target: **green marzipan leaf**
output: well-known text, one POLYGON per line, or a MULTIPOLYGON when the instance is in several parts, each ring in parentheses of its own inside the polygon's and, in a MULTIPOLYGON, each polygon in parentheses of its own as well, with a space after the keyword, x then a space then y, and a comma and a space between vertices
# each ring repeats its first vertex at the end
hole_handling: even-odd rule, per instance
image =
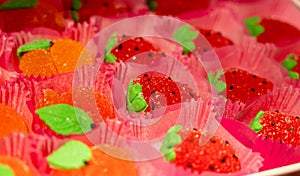
POLYGON ((85 166, 87 162, 91 159, 92 155, 92 153, 89 147, 85 144, 81 142, 73 140, 71 140, 59 148, 47 157, 47 160, 48 164, 55 168, 62 169, 75 169, 80 168, 85 166))
POLYGON ((252 36, 256 37, 263 33, 265 29, 264 28, 263 26, 259 24, 260 18, 258 17, 250 17, 252 18, 247 18, 245 21, 245 23, 246 27, 252 36))
POLYGON ((3 165, 0 163, 0 175, 3 176, 14 176, 15 175, 14 172, 9 166, 3 165))
POLYGON ((148 105, 144 98, 142 94, 142 86, 139 84, 133 84, 132 80, 129 84, 127 93, 126 97, 127 101, 127 108, 129 112, 130 112, 134 111, 138 113, 146 110, 148 106, 148 105))
POLYGON ((42 120, 54 131, 58 134, 64 135, 75 134, 82 134, 88 132, 92 129, 93 123, 93 121, 86 112, 76 107, 71 106, 66 104, 57 104, 45 107, 36 110, 36 112, 39 116, 41 120, 42 120))
POLYGON ((210 71, 210 73, 208 73, 208 77, 207 78, 208 82, 215 86, 217 89, 219 94, 223 92, 226 88, 226 83, 223 82, 219 80, 221 76, 223 73, 222 71, 218 71, 214 77, 213 75, 210 71))
POLYGON ((182 141, 181 136, 177 134, 182 128, 182 126, 178 125, 171 127, 168 131, 162 143, 162 145, 160 149, 160 151, 164 156, 164 158, 168 161, 174 161, 176 158, 176 154, 174 150, 174 146, 181 143, 182 141))
POLYGON ((80 0, 73 0, 72 3, 72 10, 78 10, 82 8, 82 4, 80 0))
POLYGON ((17 50, 17 55, 20 59, 22 55, 22 54, 29 51, 40 49, 47 49, 51 47, 52 43, 52 41, 47 39, 43 39, 45 40, 35 40, 20 46, 17 50))
MULTIPOLYGON (((8 1, 0 5, 0 10, 8 10, 12 9, 27 8, 32 8, 34 7, 38 4, 38 0, 11 0, 9 1, 8 1)), ((21 13, 20 15, 22 15, 21 13)))
POLYGON ((259 132, 262 128, 262 126, 259 121, 262 116, 264 115, 264 111, 259 111, 253 120, 250 125, 250 128, 257 132, 259 132))
POLYGON ((194 51, 195 49, 195 45, 193 41, 195 39, 196 39, 199 34, 200 33, 191 30, 190 26, 186 25, 185 25, 181 27, 174 32, 173 37, 176 41, 182 45, 184 49, 184 53, 186 54, 191 51, 194 51))
POLYGON ((294 55, 295 54, 289 54, 282 63, 281 63, 283 67, 287 69, 289 71, 291 71, 296 65, 297 67, 297 61, 296 61, 293 59, 294 55))
POLYGON ((117 59, 112 53, 111 55, 111 50, 117 45, 118 41, 116 37, 117 37, 117 34, 115 33, 113 33, 108 40, 105 48, 105 54, 106 52, 105 60, 103 61, 112 63, 116 61, 117 59))

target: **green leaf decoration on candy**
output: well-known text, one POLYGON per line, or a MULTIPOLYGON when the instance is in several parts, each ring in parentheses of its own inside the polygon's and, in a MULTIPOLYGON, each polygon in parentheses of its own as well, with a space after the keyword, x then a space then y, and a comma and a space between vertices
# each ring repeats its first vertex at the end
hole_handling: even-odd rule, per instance
POLYGON ((195 45, 193 41, 195 39, 196 39, 199 34, 198 32, 194 31, 191 30, 190 26, 186 25, 185 25, 177 29, 173 34, 173 38, 183 46, 184 50, 184 54, 186 54, 190 52, 195 50, 195 45))
POLYGON ((289 77, 296 80, 299 80, 299 73, 293 71, 289 71, 289 77))
POLYGON ((158 4, 157 1, 153 0, 147 0, 147 2, 146 3, 149 8, 150 11, 154 12, 156 9, 158 4))
POLYGON ((161 153, 164 154, 164 158, 168 161, 174 161, 176 157, 176 154, 174 150, 174 146, 175 146, 181 143, 182 141, 181 137, 178 134, 179 131, 182 130, 182 126, 178 125, 171 127, 168 131, 165 137, 161 147, 160 150, 161 153))
POLYGON ((262 126, 259 121, 262 116, 264 115, 264 111, 259 111, 253 120, 250 125, 250 128, 257 132, 259 132, 262 128, 262 126))
POLYGON ((40 118, 42 120, 54 131, 58 134, 62 135, 79 134, 83 134, 89 132, 94 124, 93 121, 86 112, 79 108, 65 104, 56 104, 37 109, 36 112, 40 118))
POLYGON ((296 65, 297 67, 297 62, 293 59, 294 55, 292 52, 291 54, 290 54, 286 57, 284 61, 281 62, 283 63, 281 63, 283 67, 287 69, 289 71, 291 71, 296 65))
POLYGON ((82 4, 80 0, 73 0, 72 3, 72 10, 78 10, 82 8, 82 4))
POLYGON ((133 83, 131 80, 128 87, 127 96, 126 94, 127 104, 127 108, 129 112, 130 112, 134 111, 138 113, 141 112, 145 111, 147 109, 148 105, 144 98, 142 94, 142 86, 139 84, 133 84, 133 83))
POLYGON ((107 54, 105 58, 105 62, 114 63, 117 59, 113 54, 109 53, 110 54, 107 54))
POLYGON ((118 42, 117 38, 117 34, 115 33, 113 33, 108 40, 106 45, 105 52, 105 60, 103 61, 112 63, 115 62, 117 59, 113 54, 112 55, 110 51, 116 46, 118 42))
POLYGON ((78 12, 76 10, 72 10, 71 13, 72 19, 76 22, 78 22, 80 17, 79 16, 78 12))
POLYGON ((293 71, 291 70, 297 66, 297 61, 296 61, 293 59, 294 55, 293 53, 292 53, 288 55, 282 63, 281 63, 283 67, 287 69, 289 72, 289 74, 290 78, 298 80, 299 78, 299 73, 293 71))
POLYGON ((35 40, 20 46, 17 50, 17 55, 20 59, 22 57, 22 53, 23 54, 26 52, 39 49, 49 49, 52 45, 53 44, 51 40, 45 39, 43 40, 35 40))
MULTIPOLYGON (((0 5, 0 10, 9 10, 13 9, 28 8, 32 8, 36 6, 37 6, 38 2, 38 0, 9 0, 11 1, 4 2, 4 3, 0 5)), ((21 13, 20 15, 22 15, 21 13)))
POLYGON ((72 140, 68 142, 67 142, 47 157, 47 160, 48 164, 55 168, 62 169, 75 169, 80 168, 85 166, 88 161, 92 158, 92 153, 89 147, 85 144, 81 142, 73 140, 72 140))
POLYGON ((265 30, 263 26, 259 24, 260 20, 260 18, 258 17, 252 17, 245 19, 245 23, 246 27, 250 33, 253 37, 256 37, 263 33, 265 30))
POLYGON ((223 92, 226 88, 226 83, 223 82, 219 80, 221 76, 224 73, 221 70, 217 72, 215 76, 210 72, 209 71, 208 76, 207 78, 208 82, 215 86, 217 89, 219 94, 223 92))
POLYGON ((0 175, 3 176, 15 176, 14 171, 8 166, 0 164, 0 175))

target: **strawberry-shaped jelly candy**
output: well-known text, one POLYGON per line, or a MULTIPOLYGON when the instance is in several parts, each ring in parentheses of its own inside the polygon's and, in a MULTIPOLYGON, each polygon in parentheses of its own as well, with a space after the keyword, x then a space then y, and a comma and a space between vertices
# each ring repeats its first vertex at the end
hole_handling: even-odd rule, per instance
POLYGON ((201 131, 194 129, 191 131, 185 131, 181 132, 181 126, 172 126, 169 130, 164 140, 160 151, 165 155, 165 159, 175 164, 176 166, 181 167, 192 172, 202 173, 204 171, 209 171, 221 173, 233 173, 241 170, 241 163, 235 150, 233 146, 229 142, 225 140, 220 137, 216 136, 211 137, 207 143, 202 146, 199 145, 199 141, 202 135, 201 131), (187 138, 182 141, 181 136, 177 134, 178 132, 187 135, 187 138))
MULTIPOLYGON (((227 98, 234 102, 236 101, 244 103, 257 97, 265 94, 269 91, 273 89, 273 83, 264 78, 258 76, 254 74, 252 74, 244 70, 239 69, 235 68, 232 68, 224 70, 223 80, 225 76, 226 85, 221 87, 222 88, 219 92, 221 93, 224 89, 225 87, 226 92, 225 91, 222 93, 226 93, 226 99, 227 98)), ((208 76, 208 80, 214 85, 219 89, 220 87, 218 88, 218 84, 223 82, 218 81, 218 80, 221 76, 221 75, 217 73, 215 77, 210 74, 208 76)))
POLYGON ((204 9, 208 8, 210 5, 210 1, 208 0, 195 1, 187 0, 147 0, 147 5, 148 5, 150 10, 155 12, 156 14, 161 15, 178 15, 182 13, 195 10, 204 9))
POLYGON ((154 72, 147 72, 137 77, 137 78, 133 80, 133 84, 135 85, 136 84, 141 85, 141 90, 146 102, 147 102, 148 106, 146 110, 146 112, 164 107, 164 106, 171 105, 183 102, 187 102, 193 98, 197 98, 197 96, 192 89, 187 86, 188 85, 178 83, 172 80, 172 78, 165 75, 161 73, 152 71, 154 72))
POLYGON ((290 144, 294 146, 299 146, 300 144, 300 120, 298 116, 294 116, 284 113, 277 111, 260 111, 253 120, 250 126, 253 130, 257 131, 259 136, 272 139, 274 141, 279 141, 282 143, 290 144))
POLYGON ((153 44, 146 40, 141 37, 137 37, 124 41, 123 43, 119 44, 115 47, 112 49, 111 54, 112 54, 116 57, 117 61, 121 61, 125 62, 126 61, 130 58, 141 53, 146 52, 154 51, 158 51, 158 50, 153 44))
POLYGON ((246 19, 245 22, 247 28, 252 36, 257 37, 257 41, 263 43, 275 43, 291 41, 296 40, 300 38, 300 30, 293 26, 287 23, 277 20, 273 19, 254 17, 253 17, 246 19))
POLYGON ((233 42, 227 38, 223 36, 220 32, 215 32, 211 30, 204 29, 197 27, 197 29, 209 42, 212 46, 212 47, 217 48, 229 45, 233 45, 233 42))

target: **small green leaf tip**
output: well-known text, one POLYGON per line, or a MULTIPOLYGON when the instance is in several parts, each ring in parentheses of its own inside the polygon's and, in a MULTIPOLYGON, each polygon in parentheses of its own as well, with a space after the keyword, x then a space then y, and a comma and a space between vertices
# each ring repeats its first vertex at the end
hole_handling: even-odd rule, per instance
POLYGON ((289 71, 289 77, 296 80, 299 80, 299 73, 293 71, 289 71))
POLYGON ((290 79, 291 78, 297 80, 299 79, 299 73, 298 73, 291 70, 297 66, 297 61, 292 58, 294 58, 294 54, 292 53, 288 55, 287 56, 284 61, 281 62, 283 63, 281 63, 283 67, 287 69, 289 72, 290 79))
POLYGON ((157 1, 153 0, 147 0, 147 3, 146 3, 149 8, 150 11, 154 12, 156 9, 158 4, 157 1))
POLYGON ((62 135, 79 134, 83 134, 88 132, 92 130, 93 122, 93 121, 87 113, 81 109, 70 105, 64 104, 56 104, 48 106, 36 110, 36 112, 39 116, 41 120, 42 120, 54 131, 58 134, 62 135))
POLYGON ((80 17, 77 11, 76 10, 72 10, 71 13, 72 19, 76 22, 78 22, 80 17))
POLYGON ((148 105, 142 94, 142 86, 139 84, 133 84, 133 83, 131 80, 128 87, 127 96, 126 94, 127 104, 127 108, 129 112, 135 111, 137 113, 145 111, 147 109, 148 105))
POLYGON ((22 57, 22 53, 23 54, 26 52, 39 49, 49 49, 52 45, 52 41, 47 39, 43 39, 45 40, 35 40, 20 46, 17 50, 17 55, 20 59, 22 57))
POLYGON ((182 126, 178 125, 171 127, 168 131, 165 137, 163 142, 162 143, 162 147, 161 145, 160 151, 164 156, 164 158, 168 161, 174 161, 176 158, 176 154, 174 150, 174 146, 175 146, 181 143, 182 141, 181 137, 178 134, 179 131, 182 130, 182 126))
POLYGON ((257 132, 259 132, 262 128, 262 126, 259 121, 262 116, 264 115, 264 111, 259 111, 253 120, 250 125, 250 128, 257 132))
POLYGON ((92 155, 92 153, 89 147, 85 144, 79 141, 72 140, 67 142, 47 157, 47 160, 48 164, 55 168, 62 169, 75 169, 80 168, 85 166, 87 162, 91 159, 92 155))
POLYGON ((14 176, 15 175, 12 169, 8 166, 0 164, 0 175, 3 176, 14 176))
POLYGON ((105 48, 105 57, 104 62, 108 62, 112 63, 116 61, 117 59, 112 53, 111 55, 111 50, 116 46, 118 42, 117 38, 117 34, 115 33, 113 33, 108 40, 105 48))
POLYGON ((296 65, 297 67, 297 61, 296 61, 293 59, 294 55, 292 52, 291 54, 287 55, 287 56, 284 61, 281 62, 283 63, 281 63, 283 67, 287 69, 289 71, 291 71, 296 65))
POLYGON ((256 37, 263 33, 265 30, 263 26, 259 24, 260 20, 260 18, 258 17, 251 17, 246 19, 245 20, 245 24, 247 29, 253 37, 256 37))
POLYGON ((196 39, 199 34, 198 32, 194 31, 191 30, 190 26, 186 25, 185 25, 181 27, 174 32, 173 37, 176 41, 182 45, 184 49, 184 54, 186 54, 190 52, 195 50, 195 45, 193 41, 195 39, 196 39))
POLYGON ((72 3, 72 10, 78 10, 82 8, 82 4, 80 0, 73 0, 72 3))
POLYGON ((7 10, 23 8, 32 8, 36 6, 37 6, 38 2, 38 0, 11 0, 9 1, 8 1, 0 5, 0 10, 7 10))
POLYGON ((217 72, 215 76, 211 73, 213 72, 209 72, 208 75, 207 79, 209 83, 210 83, 216 87, 218 91, 219 94, 223 92, 226 88, 226 83, 223 82, 219 80, 221 76, 224 73, 221 70, 217 72))

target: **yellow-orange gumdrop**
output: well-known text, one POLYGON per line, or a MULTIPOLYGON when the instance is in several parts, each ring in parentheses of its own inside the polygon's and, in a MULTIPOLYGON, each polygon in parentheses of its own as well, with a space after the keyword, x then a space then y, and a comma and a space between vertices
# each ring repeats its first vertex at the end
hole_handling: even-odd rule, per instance
POLYGON ((41 49, 36 49, 38 50, 34 50, 27 52, 21 57, 19 65, 20 70, 24 72, 22 73, 26 76, 31 76, 38 77, 39 75, 43 77, 49 76, 47 77, 49 77, 57 73, 57 70, 54 65, 52 60, 53 60, 50 54, 47 50, 41 49))
POLYGON ((14 172, 15 176, 31 176, 35 175, 33 173, 27 165, 21 160, 17 158, 8 156, 0 155, 0 164, 3 165, 7 166, 14 172))
MULTIPOLYGON (((53 62, 58 71, 58 73, 64 73, 73 72, 75 69, 78 60, 84 50, 84 46, 77 42, 69 39, 60 39, 53 42, 55 43, 50 47, 50 52, 53 59, 53 62)), ((85 52, 84 56, 82 56, 86 58, 84 62, 83 63, 87 64, 91 63, 91 59, 86 52, 85 52)), ((80 65, 81 64, 77 65, 80 66, 80 65)))
POLYGON ((10 107, 3 104, 0 104, 0 122, 1 120, 0 127, 0 139, 6 136, 9 136, 11 132, 21 132, 27 134, 29 131, 27 126, 22 116, 13 109, 10 107))
POLYGON ((60 170, 54 169, 52 173, 53 175, 58 176, 91 176, 95 175, 100 176, 117 176, 124 175, 137 176, 137 173, 135 165, 133 161, 131 161, 130 157, 123 151, 115 147, 107 145, 102 145, 100 146, 91 148, 92 154, 92 159, 86 163, 88 164, 82 168, 78 169, 70 170, 60 170), (115 155, 113 156, 109 156, 111 155, 105 153, 112 153, 115 155))

